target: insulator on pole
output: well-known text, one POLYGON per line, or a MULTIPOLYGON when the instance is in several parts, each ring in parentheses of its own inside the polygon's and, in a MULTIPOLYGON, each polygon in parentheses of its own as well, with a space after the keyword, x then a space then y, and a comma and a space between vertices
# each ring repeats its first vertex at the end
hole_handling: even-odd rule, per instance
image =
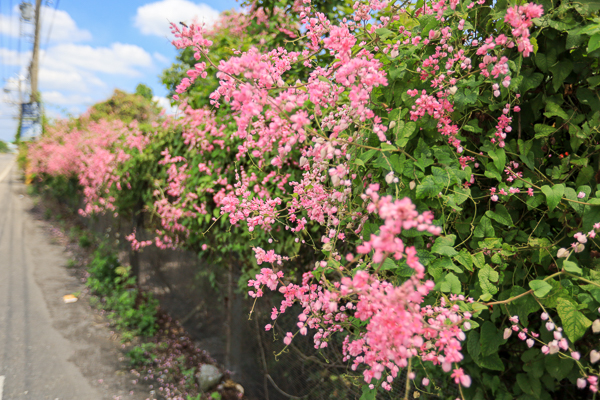
POLYGON ((30 2, 24 1, 19 6, 19 8, 21 12, 21 18, 25 21, 31 21, 34 17, 34 11, 33 6, 30 2))

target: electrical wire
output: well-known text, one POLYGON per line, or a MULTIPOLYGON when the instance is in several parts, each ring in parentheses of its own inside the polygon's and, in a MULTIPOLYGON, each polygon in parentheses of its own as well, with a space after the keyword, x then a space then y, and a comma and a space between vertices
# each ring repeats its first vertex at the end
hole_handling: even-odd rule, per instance
POLYGON ((44 59, 45 55, 47 52, 48 45, 51 35, 55 16, 56 16, 57 9, 59 5, 60 1, 61 0, 56 0, 54 9, 53 14, 46 39, 44 47, 45 51, 43 57, 42 55, 42 60, 44 59))
POLYGON ((0 51, 1 51, 0 55, 1 71, 1 77, 3 85, 6 81, 5 75, 6 69, 4 57, 4 47, 3 38, 2 27, 1 23, 4 16, 4 14, 2 14, 2 9, 1 0, 0 3, 0 51))
MULTIPOLYGON (((8 38, 8 45, 7 47, 9 54, 12 49, 12 20, 13 22, 12 13, 12 0, 9 0, 9 4, 8 17, 9 21, 8 38)), ((8 68, 9 72, 8 74, 10 77, 11 73, 10 72, 11 68, 9 66, 8 68)))

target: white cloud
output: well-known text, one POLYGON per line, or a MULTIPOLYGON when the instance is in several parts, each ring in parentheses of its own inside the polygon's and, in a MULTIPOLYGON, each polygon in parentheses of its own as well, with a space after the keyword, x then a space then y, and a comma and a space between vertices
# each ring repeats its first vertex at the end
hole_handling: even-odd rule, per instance
POLYGON ((66 11, 60 10, 54 10, 53 8, 44 6, 42 9, 42 21, 41 30, 43 40, 45 44, 49 33, 50 35, 50 42, 66 42, 85 41, 89 40, 93 37, 90 32, 84 29, 79 29, 76 23, 66 11), (50 24, 52 29, 50 32, 50 24))
MULTIPOLYGON (((41 29, 42 47, 48 40, 48 34, 50 34, 50 42, 73 42, 90 40, 92 36, 88 30, 78 28, 76 23, 66 11, 60 10, 55 10, 50 7, 42 6, 41 29), (52 30, 50 32, 50 26, 52 26, 52 30)), ((20 22, 19 12, 16 8, 11 15, 0 14, 0 33, 6 35, 14 37, 19 37, 21 33, 21 29, 25 33, 33 34, 33 23, 20 22)))
POLYGON ((170 37, 170 22, 178 23, 183 22, 190 23, 195 22, 204 23, 210 26, 216 21, 219 15, 218 11, 203 3, 196 3, 186 0, 163 0, 156 2, 144 5, 138 8, 134 20, 134 24, 143 34, 170 37))
POLYGON ((17 66, 24 66, 29 64, 31 56, 31 52, 29 51, 19 53, 15 50, 4 48, 0 48, 0 59, 4 65, 17 66))
POLYGON ((0 14, 0 33, 4 35, 13 36, 11 37, 16 37, 20 36, 19 17, 15 15, 9 16, 4 14, 0 14))
POLYGON ((94 87, 106 87, 107 84, 93 74, 86 71, 74 69, 69 70, 61 69, 55 69, 41 68, 39 72, 39 81, 44 90, 71 90, 81 92, 89 92, 94 87))
POLYGON ((50 69, 82 69, 90 71, 130 76, 134 77, 140 75, 138 68, 145 68, 152 67, 152 56, 139 46, 128 44, 114 43, 107 47, 94 47, 86 45, 68 44, 60 44, 49 49, 46 56, 42 60, 42 65, 50 69))
POLYGON ((47 91, 43 93, 43 100, 50 105, 56 106, 56 105, 60 106, 81 105, 87 106, 91 105, 96 101, 90 96, 86 96, 79 94, 74 94, 66 95, 58 91, 47 91))
POLYGON ((171 104, 170 100, 165 97, 155 96, 153 96, 152 100, 158 103, 159 106, 165 110, 166 114, 171 115, 175 115, 178 111, 178 110, 177 106, 171 106, 171 104))
POLYGON ((153 55, 154 58, 161 63, 165 64, 171 62, 171 60, 163 55, 157 52, 154 52, 153 55))

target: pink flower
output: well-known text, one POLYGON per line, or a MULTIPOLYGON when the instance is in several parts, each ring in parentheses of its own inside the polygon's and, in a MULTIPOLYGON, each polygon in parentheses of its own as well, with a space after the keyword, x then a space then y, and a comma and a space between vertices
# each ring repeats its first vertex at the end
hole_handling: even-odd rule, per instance
POLYGON ((577 196, 579 199, 580 197, 580 199, 585 197, 587 195, 583 192, 579 192, 577 196))
POLYGON ((284 344, 289 345, 290 345, 291 341, 292 341, 293 335, 291 332, 287 332, 286 335, 286 336, 283 341, 284 341, 284 344))
POLYGON ((456 368, 458 369, 454 369, 452 374, 451 375, 452 378, 454 378, 455 383, 460 384, 465 387, 470 387, 471 383, 471 377, 465 374, 463 369, 461 368, 456 368))
POLYGON ((423 378, 422 381, 422 385, 424 386, 428 386, 430 382, 428 378, 423 378))
POLYGON ((584 389, 587 385, 587 380, 584 378, 578 378, 577 381, 577 387, 580 389, 584 389))

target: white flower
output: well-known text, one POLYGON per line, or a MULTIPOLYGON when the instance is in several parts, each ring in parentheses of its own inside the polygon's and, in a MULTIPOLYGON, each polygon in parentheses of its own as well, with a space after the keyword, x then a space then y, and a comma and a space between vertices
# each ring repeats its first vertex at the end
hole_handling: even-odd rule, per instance
POLYGON ((505 340, 509 338, 512 334, 512 329, 508 328, 507 327, 504 331, 504 333, 503 337, 505 340))
POLYGON ((451 95, 455 95, 457 92, 457 87, 455 86, 453 86, 448 89, 448 93, 451 95))

